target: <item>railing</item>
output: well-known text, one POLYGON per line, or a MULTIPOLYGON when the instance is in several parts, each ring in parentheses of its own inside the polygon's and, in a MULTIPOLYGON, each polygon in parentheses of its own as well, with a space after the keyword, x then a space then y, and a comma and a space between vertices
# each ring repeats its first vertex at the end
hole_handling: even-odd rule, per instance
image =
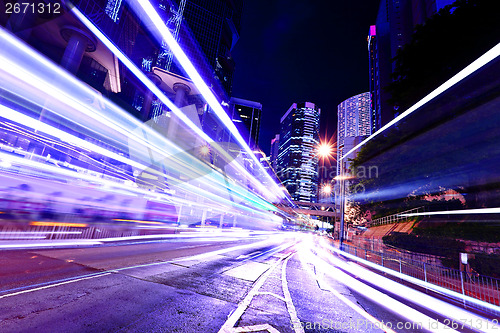
MULTIPOLYGON (((82 227, 60 226, 40 226, 27 228, 24 230, 17 227, 12 227, 6 226, 0 229, 0 241, 5 240, 58 240, 81 239, 96 239, 122 237, 138 236, 145 233, 145 231, 130 228, 119 228, 111 226, 94 226, 82 227)), ((168 231, 164 231, 164 233, 168 233, 168 231)))
MULTIPOLYGON (((342 244, 342 250, 350 254, 401 273, 464 295, 498 306, 500 305, 500 279, 466 272, 429 263, 424 260, 414 260, 409 258, 403 253, 391 252, 382 250, 381 252, 360 248, 347 244, 342 244)), ((498 312, 486 307, 481 307, 476 304, 473 305, 463 299, 463 304, 471 306, 492 313, 496 315, 500 315, 500 307, 498 312)))
POLYGON ((403 221, 407 221, 411 218, 407 216, 402 216, 402 214, 418 213, 419 212, 423 211, 423 207, 418 207, 413 209, 412 209, 402 212, 379 218, 374 220, 369 223, 369 227, 382 225, 394 223, 403 221))

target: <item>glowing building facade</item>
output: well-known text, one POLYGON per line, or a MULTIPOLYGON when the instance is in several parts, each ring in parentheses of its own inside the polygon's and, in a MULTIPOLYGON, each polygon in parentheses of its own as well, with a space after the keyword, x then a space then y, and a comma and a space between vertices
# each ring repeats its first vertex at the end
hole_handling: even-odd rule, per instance
MULTIPOLYGON (((212 72, 210 77, 215 77, 220 83, 226 94, 230 97, 231 93, 233 74, 235 68, 235 64, 231 54, 233 48, 239 38, 240 24, 243 5, 243 0, 233 0, 229 1, 225 0, 176 0, 179 4, 179 9, 183 3, 185 3, 184 14, 184 19, 200 47, 212 72)), ((192 54, 192 59, 199 57, 200 51, 185 49, 192 54)))
POLYGON ((369 76, 370 80, 369 83, 371 104, 370 109, 371 127, 372 133, 378 130, 381 126, 380 97, 380 93, 376 90, 380 85, 380 73, 378 57, 377 39, 376 32, 376 26, 372 25, 369 30, 368 41, 369 65, 369 76))
MULTIPOLYGON (((205 82, 209 84, 220 101, 228 101, 231 94, 233 73, 235 66, 231 53, 239 37, 241 15, 243 6, 243 0, 158 0, 155 4, 155 8, 172 35, 179 43, 183 50, 205 82)), ((181 102, 182 106, 193 104, 204 104, 197 99, 195 88, 184 78, 188 77, 174 59, 174 54, 164 41, 161 45, 152 45, 146 41, 150 36, 145 36, 142 28, 133 22, 130 17, 130 5, 120 0, 108 0, 104 9, 94 5, 87 5, 88 0, 76 0, 75 5, 84 9, 88 15, 94 17, 98 16, 104 31, 118 40, 117 44, 123 49, 130 52, 135 63, 140 64, 143 71, 149 73, 149 77, 158 85, 163 85, 162 89, 168 94, 175 95, 180 89, 185 96, 181 102), (173 87, 170 81, 181 84, 173 87)), ((134 91, 131 103, 145 121, 158 116, 167 110, 161 107, 159 103, 142 91, 134 91)))
MULTIPOLYGON (((353 148, 354 139, 371 135, 372 131, 371 120, 371 103, 370 92, 366 92, 347 99, 338 105, 338 115, 337 142, 338 144, 337 157, 338 162, 349 150, 353 148)), ((337 176, 340 172, 338 166, 337 168, 337 176)))
POLYGON ((248 145, 254 149, 256 149, 258 145, 260 130, 260 124, 262 109, 262 104, 257 102, 236 98, 231 98, 230 103, 230 109, 231 117, 233 121, 239 129, 241 133, 248 133, 247 141, 248 145), (244 128, 240 128, 239 124, 242 124, 244 128))
POLYGON ((277 168, 277 163, 279 151, 280 139, 280 134, 276 134, 274 138, 271 140, 270 157, 271 165, 274 171, 275 170, 276 172, 277 168))
POLYGON ((427 19, 448 5, 452 4, 456 0, 381 0, 375 25, 369 27, 368 38, 368 46, 370 85, 370 89, 372 101, 372 132, 377 130, 392 120, 396 116, 404 110, 399 110, 399 106, 390 102, 391 97, 386 87, 393 82, 393 74, 395 66, 392 60, 396 57, 399 50, 412 39, 413 33, 417 25, 424 24, 427 19))
POLYGON ((318 176, 318 162, 317 147, 319 143, 319 128, 320 110, 314 103, 306 102, 304 103, 294 103, 288 110, 281 119, 280 145, 277 160, 277 172, 278 176, 290 194, 293 200, 307 202, 317 202, 318 176))

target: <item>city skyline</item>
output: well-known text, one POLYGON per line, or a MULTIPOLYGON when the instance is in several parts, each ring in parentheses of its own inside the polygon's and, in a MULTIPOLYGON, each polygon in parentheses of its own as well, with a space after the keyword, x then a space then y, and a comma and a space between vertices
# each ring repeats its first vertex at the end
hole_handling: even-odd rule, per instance
POLYGON ((249 12, 240 30, 239 6, 245 0, 157 0, 153 1, 77 0, 70 2, 38 2, 44 13, 33 3, 6 2, 4 15, 0 10, 0 245, 2 254, 0 331, 77 332, 81 331, 174 332, 350 332, 490 331, 497 328, 500 315, 500 87, 499 0, 461 0, 425 20, 449 0, 371 0, 376 8, 368 21, 364 0, 353 3, 297 0, 247 1, 249 12), (231 93, 232 69, 246 80, 231 93), (231 50, 245 40, 238 60, 231 50), (258 148, 258 144, 272 146, 270 157, 258 148), (198 31, 190 40, 183 33, 198 31))
POLYGON ((414 28, 454 0, 431 1, 425 0, 416 2, 387 0, 375 1, 364 0, 350 3, 338 3, 304 4, 299 1, 280 2, 272 4, 259 0, 245 3, 242 19, 241 37, 233 53, 237 67, 235 71, 233 89, 236 95, 261 102, 266 112, 263 116, 260 147, 269 156, 271 143, 277 131, 281 111, 297 100, 313 100, 323 110, 320 123, 323 140, 336 137, 337 119, 337 105, 349 97, 367 91, 372 91, 374 106, 372 113, 372 130, 378 129, 402 111, 388 102, 389 96, 382 87, 392 82, 391 76, 392 68, 390 61, 401 47, 410 40, 414 28), (373 38, 370 51, 370 34, 379 35, 373 38), (309 46, 302 50, 297 46, 303 43, 309 46))
POLYGON ((237 65, 233 83, 233 95, 261 102, 263 107, 260 146, 265 153, 269 155, 271 141, 279 131, 279 120, 283 113, 294 101, 312 101, 322 109, 320 134, 329 138, 335 136, 337 117, 337 105, 346 98, 369 90, 368 52, 366 39, 368 27, 375 24, 378 6, 378 2, 366 0, 352 2, 307 4, 295 1, 270 3, 262 0, 245 2, 242 19, 241 37, 234 49, 233 56, 237 65))

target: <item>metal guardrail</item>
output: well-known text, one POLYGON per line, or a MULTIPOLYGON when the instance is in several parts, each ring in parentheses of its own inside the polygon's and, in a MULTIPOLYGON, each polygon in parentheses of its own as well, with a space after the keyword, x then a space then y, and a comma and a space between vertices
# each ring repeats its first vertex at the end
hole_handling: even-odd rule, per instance
MULTIPOLYGON (((424 260, 414 260, 394 252, 381 251, 380 252, 362 248, 343 243, 342 250, 350 254, 393 270, 421 280, 462 294, 497 306, 500 306, 500 279, 482 275, 464 272, 459 270, 428 263, 424 260)), ((500 315, 500 309, 497 313, 488 308, 470 304, 467 301, 463 300, 464 305, 472 306, 496 315, 500 315)))
POLYGON ((21 229, 18 227, 12 227, 6 226, 0 229, 0 240, 59 240, 82 239, 96 239, 105 238, 124 237, 137 236, 141 234, 141 230, 129 228, 118 228, 111 226, 92 226, 82 227, 60 226, 44 226, 30 227, 25 229, 21 229))
POLYGON ((403 221, 407 221, 411 218, 407 216, 400 216, 403 214, 417 213, 423 211, 423 207, 419 207, 412 209, 398 213, 379 218, 374 220, 369 223, 369 227, 382 225, 394 223, 403 221))

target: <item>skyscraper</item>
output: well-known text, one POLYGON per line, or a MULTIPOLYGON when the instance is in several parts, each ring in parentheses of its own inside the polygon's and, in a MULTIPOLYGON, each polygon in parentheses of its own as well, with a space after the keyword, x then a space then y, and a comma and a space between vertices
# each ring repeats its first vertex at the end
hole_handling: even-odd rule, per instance
POLYGON ((375 131, 389 122, 398 114, 405 110, 399 110, 399 106, 395 105, 390 102, 391 95, 386 89, 393 81, 392 75, 395 69, 395 65, 392 60, 396 57, 398 50, 411 41, 414 30, 418 24, 424 24, 425 20, 435 14, 441 9, 448 5, 452 4, 455 0, 381 0, 376 20, 376 25, 369 28, 368 39, 368 46, 370 78, 370 88, 372 103, 372 131, 375 131))
MULTIPOLYGON (((187 55, 210 86, 211 81, 215 78, 221 86, 222 92, 214 85, 217 94, 222 99, 231 96, 233 74, 235 65, 231 52, 239 37, 241 16, 243 7, 243 0, 233 0, 229 1, 223 0, 161 0, 159 8, 164 10, 167 24, 182 46, 187 55), (187 26, 180 26, 181 22, 187 26), (171 6, 173 1, 176 6, 171 6)), ((172 64, 172 55, 168 49, 164 49, 159 57, 160 67, 182 74, 172 64)))
POLYGON ((274 138, 271 141, 270 156, 271 166, 275 172, 277 170, 277 166, 279 150, 280 142, 280 134, 276 134, 274 138))
POLYGON ((277 172, 278 176, 290 194, 293 200, 297 201, 312 202, 317 202, 318 174, 318 162, 317 147, 319 143, 319 126, 320 110, 314 103, 307 102, 303 103, 293 103, 281 119, 280 142, 279 152, 277 162, 277 172))
MULTIPOLYGON (((370 92, 366 92, 349 98, 338 105, 337 143, 337 176, 343 176, 349 172, 350 165, 349 158, 355 158, 358 152, 351 153, 348 158, 341 160, 342 157, 360 143, 361 141, 372 133, 371 117, 372 105, 370 97, 370 92)), ((336 182, 334 187, 335 203, 343 215, 344 205, 348 200, 349 181, 342 177, 341 180, 336 182)), ((337 221, 335 227, 336 232, 340 231, 340 221, 337 221)))
POLYGON ((238 123, 242 123, 248 133, 247 144, 252 148, 257 148, 259 139, 260 129, 260 122, 262 109, 262 105, 260 103, 237 98, 231 98, 230 103, 230 111, 231 119, 235 122, 238 128, 238 123))
MULTIPOLYGON (((353 148, 360 139, 371 135, 371 105, 370 92, 366 92, 349 98, 338 105, 338 115, 337 142, 338 146, 337 155, 337 161, 339 161, 344 155, 346 153, 353 148)), ((340 173, 339 165, 337 165, 337 175, 341 174, 340 173)), ((356 156, 350 156, 350 158, 354 158, 356 156)))
MULTIPOLYGON (((222 0, 158 0, 156 10, 172 35, 177 41, 206 84, 210 87, 220 102, 228 102, 231 94, 234 65, 231 52, 239 37, 240 21, 243 4, 243 0, 226 1, 222 0)), ((173 53, 164 42, 158 45, 152 50, 142 46, 142 40, 138 39, 137 48, 141 54, 138 60, 142 67, 152 81, 164 91, 169 98, 175 99, 178 106, 195 105, 200 116, 206 111, 202 109, 204 102, 199 93, 177 62, 173 53)), ((141 113, 144 120, 158 116, 167 110, 147 92, 135 91, 133 107, 141 113)), ((108 16, 119 21, 120 10, 115 7, 120 6, 127 8, 128 5, 115 0, 108 0, 108 16)))
POLYGON ((380 98, 380 94, 377 90, 380 86, 380 73, 378 57, 379 56, 378 51, 377 45, 376 26, 372 25, 369 30, 368 41, 369 63, 369 83, 371 103, 370 115, 371 123, 371 129, 372 133, 378 130, 381 126, 380 98))

